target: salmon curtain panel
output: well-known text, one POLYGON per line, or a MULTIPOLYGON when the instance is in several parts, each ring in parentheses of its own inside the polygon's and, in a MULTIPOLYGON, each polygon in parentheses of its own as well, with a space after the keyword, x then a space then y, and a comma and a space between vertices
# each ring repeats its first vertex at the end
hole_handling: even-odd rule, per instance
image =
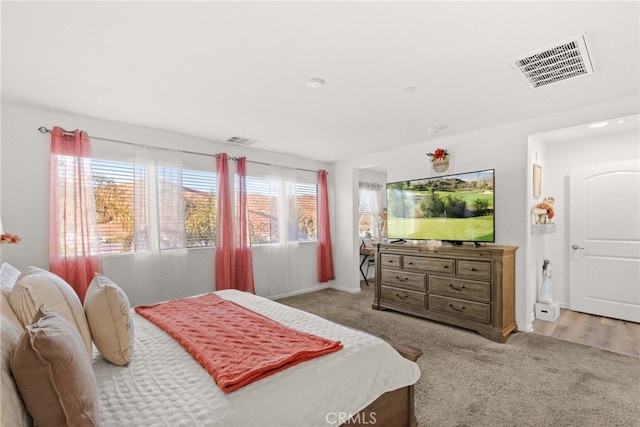
POLYGON ((252 257, 250 227, 248 207, 248 200, 246 180, 247 174, 246 157, 242 157, 237 160, 237 180, 238 184, 237 189, 237 217, 235 257, 235 276, 237 288, 255 294, 252 257))
POLYGON ((215 285, 217 290, 233 288, 233 236, 232 219, 231 200, 229 183, 228 159, 226 153, 216 155, 217 181, 217 204, 216 227, 215 272, 215 285))
POLYGON ((255 293, 248 216, 246 186, 246 158, 239 159, 237 171, 239 184, 238 190, 237 218, 234 222, 231 198, 230 181, 227 154, 221 153, 216 156, 217 166, 217 192, 218 198, 217 202, 215 266, 215 285, 217 290, 226 289, 235 289, 255 293), (236 237, 234 241, 234 223, 236 227, 235 232, 236 237))
POLYGON ((77 130, 68 132, 59 127, 54 127, 51 134, 50 177, 50 270, 70 284, 83 302, 88 286, 96 273, 102 273, 93 184, 91 169, 91 154, 90 141, 86 132, 77 130))
POLYGON ((328 197, 327 170, 318 170, 318 180, 318 279, 320 284, 335 279, 333 264, 331 241, 329 211, 328 197))

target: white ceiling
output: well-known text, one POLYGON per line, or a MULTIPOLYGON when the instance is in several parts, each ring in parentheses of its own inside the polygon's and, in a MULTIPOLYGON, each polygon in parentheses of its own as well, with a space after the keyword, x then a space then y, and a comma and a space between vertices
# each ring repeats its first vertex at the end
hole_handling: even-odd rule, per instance
POLYGON ((639 94, 640 56, 639 1, 497 2, 211 2, 2 2, 2 99, 3 103, 56 110, 160 129, 221 141, 234 135, 259 140, 252 147, 330 162, 406 145, 639 94), (564 40, 584 32, 596 72, 534 90, 528 88, 506 61, 564 40), (327 82, 320 90, 307 87, 305 81, 318 76, 327 82), (444 127, 438 134, 429 134, 429 128, 444 127), (404 91, 409 86, 417 88, 412 94, 404 91))

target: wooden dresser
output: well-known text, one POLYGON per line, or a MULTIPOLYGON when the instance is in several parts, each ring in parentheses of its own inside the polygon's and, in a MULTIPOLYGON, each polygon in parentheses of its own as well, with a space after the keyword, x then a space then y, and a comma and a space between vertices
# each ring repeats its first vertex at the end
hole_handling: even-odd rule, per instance
POLYGON ((432 247, 422 244, 401 243, 397 244, 379 244, 376 256, 376 282, 373 308, 380 310, 389 309, 473 330, 494 341, 505 342, 510 333, 517 330, 515 319, 515 254, 517 247, 488 245, 477 248, 471 245, 447 245, 432 247))

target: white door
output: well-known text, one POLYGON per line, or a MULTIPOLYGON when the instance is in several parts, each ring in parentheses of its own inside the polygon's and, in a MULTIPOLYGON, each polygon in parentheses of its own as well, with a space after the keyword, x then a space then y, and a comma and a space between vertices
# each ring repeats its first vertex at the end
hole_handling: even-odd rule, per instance
POLYGON ((636 322, 640 322, 640 159, 588 166, 575 169, 570 176, 570 309, 603 316, 636 322))

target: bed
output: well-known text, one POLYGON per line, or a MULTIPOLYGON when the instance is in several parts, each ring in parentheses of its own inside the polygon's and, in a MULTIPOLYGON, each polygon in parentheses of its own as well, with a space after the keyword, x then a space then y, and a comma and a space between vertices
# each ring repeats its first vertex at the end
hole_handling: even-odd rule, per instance
MULTIPOLYGON (((422 353, 417 349, 387 342, 372 335, 337 324, 313 315, 258 296, 233 290, 226 290, 213 293, 294 330, 341 342, 340 350, 296 365, 228 393, 222 391, 198 362, 174 339, 158 327, 132 310, 129 314, 134 330, 130 362, 122 367, 107 361, 96 348, 92 347, 91 367, 97 388, 100 426, 142 425, 203 426, 320 426, 355 425, 414 426, 413 387, 421 374, 415 361, 422 353)), ((3 279, 2 341, 3 371, 10 352, 11 342, 17 333, 7 326, 10 307, 6 297, 12 281, 3 279)), ((7 392, 3 383, 2 406, 3 426, 7 407, 14 409, 22 404, 20 397, 7 392)), ((29 425, 29 418, 24 416, 23 425, 29 425)))

